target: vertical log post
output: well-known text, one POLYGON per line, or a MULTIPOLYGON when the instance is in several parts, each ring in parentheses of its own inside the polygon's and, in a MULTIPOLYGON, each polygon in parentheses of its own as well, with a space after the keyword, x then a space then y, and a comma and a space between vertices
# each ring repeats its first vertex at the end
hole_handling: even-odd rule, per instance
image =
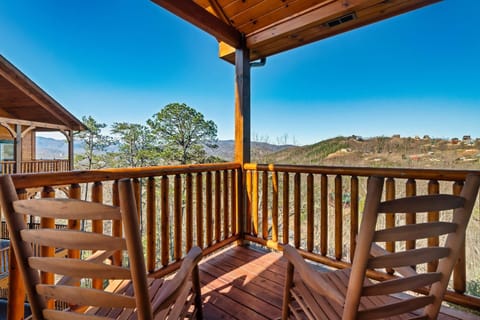
POLYGON ((169 263, 169 255, 170 243, 169 241, 170 237, 169 214, 170 216, 169 207, 169 179, 167 175, 161 177, 161 262, 163 266, 167 266, 169 263))
MULTIPOLYGON (((439 185, 438 181, 434 180, 430 180, 428 184, 428 193, 429 195, 438 194, 439 192, 439 185)), ((427 218, 429 223, 430 222, 438 222, 439 220, 439 212, 437 211, 430 211, 427 218)), ((439 246, 439 236, 435 237, 428 238, 428 247, 435 247, 439 246)), ((427 270, 428 272, 432 272, 436 271, 438 264, 438 260, 430 262, 427 265, 427 270)))
POLYGON ((212 213, 213 209, 212 198, 212 174, 210 171, 206 173, 206 195, 205 193, 206 201, 206 221, 205 219, 206 225, 206 246, 209 247, 212 245, 213 237, 212 222, 213 224, 212 213))
MULTIPOLYGON (((462 241, 462 245, 460 250, 458 259, 457 263, 454 268, 453 275, 453 287, 456 292, 461 294, 465 293, 466 289, 466 256, 465 241, 465 237, 462 241)), ((453 195, 460 195, 461 191, 463 187, 463 182, 458 181, 453 184, 453 195)))
MULTIPOLYGON (((251 209, 250 207, 251 212, 253 227, 252 225, 253 230, 251 231, 250 231, 254 236, 258 236, 259 230, 259 207, 258 203, 259 195, 259 190, 258 192, 259 184, 258 179, 259 175, 258 171, 252 171, 251 173, 252 177, 251 200, 251 209)), ((247 226, 246 232, 249 232, 249 224, 247 224, 247 226)), ((247 223, 249 219, 247 215, 247 223)))
MULTIPOLYGON (((55 280, 53 273, 45 272, 40 272, 41 279, 41 283, 46 284, 53 284, 55 280)), ((41 218, 40 223, 40 228, 44 228, 53 229, 55 228, 55 220, 52 218, 41 218)), ((40 249, 40 256, 45 257, 53 257, 55 254, 55 248, 53 247, 42 246, 40 249)), ((55 198, 55 190, 51 187, 47 186, 42 189, 41 196, 43 198, 55 198)), ((47 301, 47 308, 52 309, 54 308, 55 302, 52 298, 47 301)))
POLYGON ((272 239, 276 244, 278 241, 278 174, 276 171, 272 173, 272 239))
MULTIPOLYGON (((103 183, 101 182, 95 182, 92 187, 92 202, 104 203, 103 202, 103 183)), ((92 223, 92 232, 98 233, 101 234, 103 233, 103 220, 93 220, 92 223)), ((103 289, 103 279, 94 278, 92 282, 92 286, 97 289, 103 289)))
MULTIPOLYGON (((396 193, 395 186, 395 180, 392 178, 388 178, 387 177, 385 189, 386 187, 386 200, 394 200, 395 198, 396 193)), ((386 228, 391 228, 395 227, 395 213, 387 213, 386 216, 385 220, 386 228)), ((393 241, 389 241, 391 242, 386 242, 385 247, 387 251, 391 252, 395 252, 395 242, 393 241)), ((387 273, 391 274, 395 273, 394 272, 393 268, 387 268, 387 273)))
POLYGON ((149 177, 147 181, 147 187, 146 220, 146 225, 147 233, 146 231, 147 245, 147 271, 152 273, 155 269, 156 263, 156 205, 156 192, 155 177, 149 177))
POLYGON ((269 222, 268 205, 268 173, 267 171, 263 171, 262 176, 262 238, 265 240, 269 239, 268 238, 268 231, 269 227, 268 222, 269 222))
POLYGON ((229 178, 229 174, 228 170, 224 170, 223 173, 223 183, 222 187, 223 195, 223 239, 227 239, 229 236, 229 224, 231 220, 229 218, 229 191, 228 186, 229 178))
POLYGON ((300 226, 301 220, 300 222, 301 214, 300 196, 301 188, 301 177, 300 173, 295 173, 294 178, 294 244, 295 248, 299 248, 300 246, 300 226))
MULTIPOLYGON (((231 205, 231 230, 232 236, 237 234, 237 217, 238 213, 237 208, 237 201, 238 197, 237 196, 238 194, 236 189, 237 185, 237 170, 231 170, 231 202, 230 200, 231 205)), ((241 170, 238 170, 239 171, 241 172, 241 170)))
POLYGON ((186 190, 185 201, 186 201, 185 205, 186 223, 186 250, 187 252, 192 248, 193 244, 193 205, 192 178, 192 174, 187 172, 186 177, 186 190))
POLYGON ((320 221, 320 226, 321 230, 320 235, 320 252, 322 256, 326 256, 328 248, 328 179, 327 175, 323 174, 321 176, 321 191, 320 202, 321 206, 320 221))
MULTIPOLYGON (((10 247, 9 254, 9 262, 8 267, 9 283, 7 311, 7 320, 14 320, 23 319, 24 315, 25 288, 22 276, 18 265, 13 247, 10 247)), ((27 193, 25 189, 17 189, 18 200, 27 199, 27 193)))
MULTIPOLYGON (((120 205, 119 192, 119 187, 118 180, 115 180, 112 185, 112 203, 115 207, 120 205)), ((112 225, 112 235, 116 237, 122 237, 123 232, 123 228, 122 221, 118 220, 113 220, 112 225)), ((123 251, 119 250, 113 253, 113 264, 117 266, 122 266, 123 261, 123 251)))
POLYGON ((253 171, 245 171, 246 198, 246 204, 245 208, 246 212, 245 223, 245 231, 248 235, 252 233, 252 222, 253 224, 253 234, 256 235, 258 226, 257 216, 254 217, 253 206, 253 193, 252 177, 253 171), (255 223, 257 223, 257 227, 256 228, 255 223))
MULTIPOLYGON (((413 179, 408 179, 406 183, 406 195, 407 197, 416 195, 416 181, 413 179)), ((416 214, 414 213, 406 213, 405 216, 406 224, 415 224, 416 222, 416 214)), ((406 242, 406 249, 408 250, 415 249, 416 245, 415 240, 409 240, 407 241, 406 242)))
MULTIPOLYGON (((242 48, 236 49, 235 56, 235 146, 234 159, 242 165, 251 161, 250 160, 251 135, 250 132, 251 127, 250 112, 250 102, 251 98, 250 91, 250 68, 249 51, 244 43, 242 48)), ((244 181, 240 169, 236 190, 238 195, 236 204, 237 206, 238 230, 242 238, 244 233, 246 212, 245 211, 246 198, 243 187, 244 181)))
POLYGON ((312 252, 313 250, 314 238, 313 240, 314 228, 314 197, 313 174, 307 174, 307 251, 312 252))
POLYGON ((196 176, 196 228, 197 226, 196 233, 196 238, 197 246, 201 247, 202 249, 204 245, 203 242, 203 184, 203 180, 202 173, 198 172, 196 176))
POLYGON ((355 252, 356 242, 356 238, 358 234, 359 222, 359 212, 358 208, 359 198, 359 184, 358 177, 352 175, 351 180, 351 186, 350 209, 350 217, 351 221, 350 222, 350 262, 353 262, 355 252))
POLYGON ((289 200, 289 174, 288 172, 284 172, 283 177, 283 198, 282 203, 283 207, 282 212, 283 222, 282 220, 283 228, 282 232, 283 236, 283 243, 288 245, 289 241, 289 219, 290 215, 289 200))
POLYGON ((215 171, 214 179, 215 181, 215 190, 214 194, 215 198, 214 200, 215 206, 214 212, 215 214, 214 218, 215 232, 215 239, 216 243, 220 242, 221 238, 221 225, 222 227, 221 218, 221 172, 219 171, 215 171))
POLYGON ((341 260, 343 253, 342 246, 343 248, 343 215, 342 196, 343 198, 342 191, 342 176, 338 174, 335 178, 335 257, 337 260, 341 260))
POLYGON ((176 174, 174 178, 174 253, 174 260, 179 261, 182 256, 182 195, 181 190, 182 180, 180 175, 176 174))

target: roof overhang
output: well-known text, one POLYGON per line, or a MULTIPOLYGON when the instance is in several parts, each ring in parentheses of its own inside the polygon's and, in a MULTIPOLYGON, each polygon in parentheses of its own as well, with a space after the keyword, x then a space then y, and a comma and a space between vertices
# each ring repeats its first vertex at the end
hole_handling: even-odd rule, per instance
POLYGON ((4 123, 8 119, 19 120, 11 123, 23 123, 32 125, 34 123, 37 129, 52 130, 75 130, 79 131, 87 129, 82 122, 75 117, 25 75, 2 56, 0 54, 0 116, 4 123))
POLYGON ((164 8, 212 35, 219 41, 219 57, 234 64, 235 58, 235 49, 245 47, 249 49, 251 61, 266 57, 351 30, 432 4, 442 0, 292 0, 185 0, 151 0, 164 8))

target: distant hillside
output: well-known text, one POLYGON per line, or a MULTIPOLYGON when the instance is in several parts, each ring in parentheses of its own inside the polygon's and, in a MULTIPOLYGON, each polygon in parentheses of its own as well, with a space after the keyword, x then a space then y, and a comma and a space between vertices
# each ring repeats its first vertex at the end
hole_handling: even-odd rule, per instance
POLYGON ((460 141, 456 143, 443 139, 433 139, 427 138, 423 139, 407 137, 375 137, 366 139, 353 136, 351 137, 337 137, 306 146, 288 148, 268 155, 264 162, 271 163, 325 165, 384 167, 460 168, 472 168, 478 169, 480 164, 480 140, 472 141, 460 141))
MULTIPOLYGON (((306 146, 277 145, 257 142, 252 142, 252 161, 262 163, 355 166, 384 167, 458 168, 475 169, 480 168, 480 140, 470 141, 460 141, 456 143, 443 139, 433 139, 427 138, 423 139, 407 137, 376 137, 365 139, 358 137, 353 136, 349 137, 337 137, 306 146)), ((68 148, 66 141, 49 138, 37 137, 37 159, 61 159, 67 157, 68 148)), ((218 142, 218 148, 206 150, 208 154, 229 161, 233 160, 234 140, 223 140, 218 142)), ((81 142, 76 141, 74 147, 76 153, 80 153, 84 150, 81 142)), ((118 146, 112 146, 109 151, 118 151, 118 146)))

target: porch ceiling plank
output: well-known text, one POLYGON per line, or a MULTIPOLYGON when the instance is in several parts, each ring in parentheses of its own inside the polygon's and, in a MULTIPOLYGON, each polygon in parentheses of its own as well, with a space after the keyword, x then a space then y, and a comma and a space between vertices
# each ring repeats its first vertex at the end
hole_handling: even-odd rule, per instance
POLYGON ((151 0, 160 6, 212 35, 220 41, 223 41, 236 48, 240 48, 242 43, 242 36, 240 32, 203 8, 190 0, 151 0))
POLYGON ((84 125, 62 106, 7 60, 0 54, 0 116, 11 116, 17 119, 39 121, 67 127, 74 130, 85 130, 84 125))
MULTIPOLYGON (((326 0, 307 9, 277 21, 266 27, 258 29, 252 32, 245 32, 247 29, 237 28, 246 35, 246 45, 250 50, 250 61, 265 57, 339 34, 345 32, 382 20, 435 3, 442 0, 392 0, 388 1, 378 0, 349 0, 346 7, 343 1, 333 0, 326 0), (355 13, 356 19, 331 27, 326 26, 327 22, 350 13, 355 13)), ((234 49, 223 43, 219 43, 219 57, 234 64, 234 49)))

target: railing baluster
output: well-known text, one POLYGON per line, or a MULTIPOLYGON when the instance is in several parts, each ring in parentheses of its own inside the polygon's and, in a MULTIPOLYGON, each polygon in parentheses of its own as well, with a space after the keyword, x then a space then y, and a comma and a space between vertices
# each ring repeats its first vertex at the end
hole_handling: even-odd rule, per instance
POLYGON ((182 256, 182 201, 181 186, 182 182, 181 177, 178 173, 174 178, 174 253, 174 260, 179 261, 182 256))
MULTIPOLYGON (((428 183, 428 194, 432 195, 434 194, 438 194, 439 192, 439 184, 437 180, 430 180, 428 183)), ((430 222, 435 222, 439 221, 439 212, 437 211, 430 211, 427 218, 429 223, 430 222)), ((428 247, 435 247, 439 246, 439 236, 435 237, 428 238, 428 247)), ((428 272, 432 272, 436 271, 438 264, 438 260, 430 262, 427 265, 427 270, 428 272)))
POLYGON ((168 176, 164 175, 161 180, 161 262, 163 266, 167 266, 169 263, 169 251, 170 245, 169 241, 170 237, 169 214, 170 216, 169 207, 169 180, 168 176))
POLYGON ((273 171, 272 176, 272 239, 275 243, 278 242, 278 173, 273 171))
POLYGON ((141 231, 142 229, 142 220, 141 215, 142 211, 141 204, 141 187, 140 180, 137 178, 133 178, 132 181, 135 197, 137 209, 138 220, 140 228, 141 231))
POLYGON ((283 177, 283 199, 282 203, 283 207, 282 211, 283 221, 282 220, 283 226, 283 231, 282 229, 283 237, 283 243, 288 245, 289 241, 289 218, 290 214, 289 203, 289 195, 290 197, 289 190, 289 174, 288 172, 284 172, 283 177))
MULTIPOLYGON (((386 200, 394 200, 395 198, 396 193, 395 184, 395 180, 392 178, 387 178, 386 183, 385 190, 386 188, 385 194, 386 192, 386 200)), ((395 218, 396 214, 394 213, 387 213, 385 219, 385 223, 387 228, 391 228, 395 227, 395 218)), ((385 244, 385 247, 387 251, 391 252, 395 252, 395 245, 396 245, 394 241, 390 241, 385 244)), ((387 273, 392 274, 395 272, 392 268, 387 268, 387 273)))
MULTIPOLYGON (((40 223, 40 228, 44 228, 55 229, 55 220, 52 218, 41 218, 40 223)), ((53 284, 55 280, 53 273, 45 272, 41 272, 41 282, 44 284, 53 284)), ((40 256, 45 257, 53 257, 55 254, 55 248, 45 246, 41 246, 40 251, 40 256)), ((41 196, 43 198, 55 198, 55 190, 51 187, 47 186, 42 189, 41 196)), ((47 299, 47 307, 53 310, 55 301, 52 299, 47 299)))
POLYGON ((197 240, 197 245, 201 248, 203 248, 203 189, 202 182, 203 180, 202 173, 198 172, 196 178, 196 224, 197 228, 196 232, 197 240))
MULTIPOLYGON (((92 187, 92 201, 94 202, 103 203, 103 183, 101 182, 95 182, 92 187)), ((103 220, 92 220, 92 232, 99 233, 103 233, 103 220)), ((93 288, 99 289, 103 289, 103 279, 93 278, 92 283, 93 288)))
POLYGON ((146 190, 147 194, 146 214, 146 218, 147 256, 147 271, 152 273, 155 269, 156 263, 156 198, 156 183, 154 177, 149 177, 147 181, 147 186, 146 190))
POLYGON ((255 220, 253 217, 253 193, 252 177, 253 171, 249 170, 245 172, 246 195, 246 228, 245 232, 248 234, 252 234, 251 233, 255 236, 257 235, 257 231, 255 227, 255 220), (253 233, 252 230, 252 221, 253 223, 253 233))
POLYGON ((186 201, 185 205, 186 223, 186 250, 187 252, 192 248, 193 244, 193 204, 192 181, 192 174, 187 172, 186 177, 186 192, 185 201, 186 201))
POLYGON ((300 246, 300 225, 301 221, 300 220, 301 214, 300 210, 301 206, 300 202, 301 182, 301 178, 300 173, 295 173, 294 180, 294 246, 297 248, 301 247, 300 246))
POLYGON ((226 169, 223 172, 223 210, 223 239, 227 239, 229 236, 229 224, 231 220, 229 218, 229 211, 230 213, 229 206, 229 192, 228 188, 229 184, 228 185, 229 177, 229 173, 226 169))
POLYGON ((237 171, 233 170, 231 172, 231 199, 230 203, 231 207, 231 232, 232 236, 236 234, 237 234, 237 192, 238 194, 237 187, 237 171))
POLYGON ((254 236, 257 236, 259 232, 259 204, 258 206, 259 192, 258 190, 259 186, 259 178, 258 180, 259 175, 258 171, 253 171, 252 174, 252 196, 251 207, 253 228, 252 232, 254 236))
POLYGON ((265 240, 269 239, 268 238, 268 224, 269 220, 268 209, 268 173, 269 172, 265 171, 262 174, 262 238, 265 240))
POLYGON ((313 242, 314 224, 314 196, 313 191, 314 193, 313 178, 313 174, 309 173, 307 176, 307 251, 312 252, 313 250, 313 246, 314 240, 313 242))
MULTIPOLYGON (((81 188, 79 184, 71 184, 70 188, 69 189, 69 197, 72 199, 80 199, 81 197, 81 188)), ((68 229, 76 230, 80 230, 81 225, 81 221, 79 220, 72 220, 72 219, 68 221, 68 229)), ((69 249, 68 252, 68 257, 70 258, 79 259, 80 257, 80 250, 76 249, 69 249)))
MULTIPOLYGON (((7 313, 7 319, 11 320, 24 319, 25 287, 16 258, 15 253, 11 246, 9 252, 8 274, 9 280, 7 313)), ((27 193, 25 189, 17 189, 17 195, 19 199, 27 199, 27 193)))
POLYGON ((213 241, 212 226, 213 221, 212 220, 212 208, 213 210, 212 201, 212 174, 210 171, 206 173, 206 221, 205 219, 206 225, 206 243, 207 247, 211 246, 213 241))
POLYGON ((221 172, 219 171, 215 171, 215 177, 214 175, 215 183, 215 190, 214 194, 215 198, 214 200, 215 204, 214 214, 215 213, 214 221, 215 229, 215 239, 216 243, 220 242, 221 238, 221 225, 222 227, 221 218, 221 172))
MULTIPOLYGON (((416 194, 416 181, 413 179, 408 179, 406 183, 406 196, 415 196, 416 194)), ((414 213, 406 213, 405 216, 405 223, 408 224, 415 224, 416 222, 416 214, 414 213)), ((408 250, 415 249, 416 245, 415 240, 409 240, 407 241, 406 242, 406 249, 408 250)))
MULTIPOLYGON (((459 254, 458 260, 454 268, 453 275, 453 288, 455 292, 463 294, 466 290, 466 256, 465 241, 465 237, 462 241, 462 245, 459 254)), ((463 182, 457 180, 453 185, 452 189, 454 195, 460 195, 461 191, 463 187, 463 182)))
POLYGON ((335 257, 338 261, 342 259, 343 251, 343 215, 342 196, 343 198, 342 189, 342 176, 338 174, 335 178, 335 257))
POLYGON ((350 262, 353 262, 355 252, 356 242, 356 238, 358 234, 359 222, 359 213, 358 209, 359 197, 359 182, 357 176, 351 176, 351 185, 350 208, 350 262))
MULTIPOLYGON (((119 192, 119 185, 118 180, 115 180, 112 185, 112 203, 115 207, 120 205, 119 192)), ((112 235, 116 237, 122 237, 123 231, 123 229, 122 222, 118 220, 113 220, 112 225, 112 235)), ((117 266, 122 266, 123 262, 123 251, 119 250, 113 253, 113 264, 117 266)))
POLYGON ((322 256, 326 256, 328 248, 328 179, 327 175, 323 174, 321 176, 321 193, 320 200, 321 204, 320 223, 321 230, 320 235, 320 252, 322 256))

